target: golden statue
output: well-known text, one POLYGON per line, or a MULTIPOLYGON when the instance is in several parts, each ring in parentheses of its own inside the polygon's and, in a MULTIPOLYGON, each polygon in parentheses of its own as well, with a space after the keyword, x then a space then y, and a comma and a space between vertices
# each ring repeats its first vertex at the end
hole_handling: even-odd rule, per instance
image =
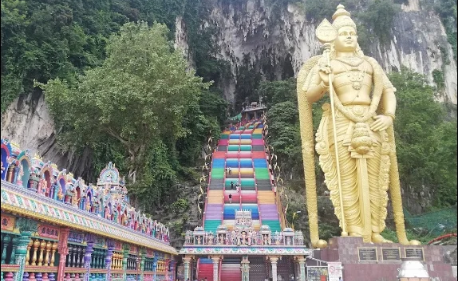
POLYGON ((325 247, 327 242, 319 239, 314 154, 314 142, 311 105, 329 92, 331 104, 323 105, 323 115, 316 136, 316 150, 319 156, 319 163, 325 175, 325 182, 330 192, 330 196, 342 229, 342 236, 362 237, 364 242, 391 243, 379 234, 385 229, 385 220, 387 215, 388 189, 391 195, 397 234, 400 243, 406 245, 418 245, 419 241, 409 241, 406 237, 394 138, 393 123, 395 116, 396 104, 395 89, 378 63, 373 58, 364 56, 357 42, 357 27, 343 5, 339 5, 332 18, 332 24, 325 19, 316 30, 317 38, 326 45, 324 55, 312 57, 302 66, 297 79, 297 87, 303 160, 304 167, 311 242, 313 247, 325 247))

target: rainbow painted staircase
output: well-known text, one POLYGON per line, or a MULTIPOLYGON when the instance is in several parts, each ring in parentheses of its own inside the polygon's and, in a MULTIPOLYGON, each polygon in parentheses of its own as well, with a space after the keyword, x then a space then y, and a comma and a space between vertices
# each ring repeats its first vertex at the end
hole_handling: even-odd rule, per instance
MULTIPOLYGON (((273 190, 272 181, 273 177, 269 171, 268 156, 265 150, 265 142, 263 136, 263 126, 258 120, 241 126, 233 131, 224 131, 221 135, 217 149, 212 156, 212 161, 203 220, 204 220, 204 230, 216 233, 217 227, 222 224, 226 226, 229 231, 233 229, 235 221, 235 211, 240 210, 250 210, 253 218, 252 226, 254 230, 258 231, 262 225, 268 225, 273 233, 279 232, 283 229, 278 211, 280 206, 276 205, 277 199, 273 190), (236 189, 237 182, 241 188, 236 189), (231 193, 232 200, 228 199, 231 193)), ((221 280, 240 280, 240 258, 225 258, 222 263, 221 270, 221 280)), ((199 260, 198 279, 206 278, 212 281, 211 260, 202 258, 199 260)))

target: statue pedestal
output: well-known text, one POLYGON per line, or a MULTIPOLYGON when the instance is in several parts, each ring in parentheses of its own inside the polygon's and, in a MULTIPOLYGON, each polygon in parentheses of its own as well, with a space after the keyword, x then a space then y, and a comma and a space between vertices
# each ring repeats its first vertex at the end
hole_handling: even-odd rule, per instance
MULTIPOLYGON (((363 243, 362 238, 356 237, 335 237, 330 239, 328 248, 314 250, 313 257, 322 260, 331 262, 338 261, 342 263, 343 269, 343 281, 362 280, 369 280, 373 281, 384 280, 397 280, 398 270, 401 266, 402 261, 401 258, 410 257, 420 257, 426 265, 430 278, 441 278, 438 280, 456 280, 453 274, 452 266, 446 262, 447 251, 453 252, 457 245, 447 246, 424 245, 418 246, 406 246, 396 243, 377 244, 363 243), (362 275, 365 278, 361 279, 362 275)), ((307 265, 312 265, 309 259, 307 265)))

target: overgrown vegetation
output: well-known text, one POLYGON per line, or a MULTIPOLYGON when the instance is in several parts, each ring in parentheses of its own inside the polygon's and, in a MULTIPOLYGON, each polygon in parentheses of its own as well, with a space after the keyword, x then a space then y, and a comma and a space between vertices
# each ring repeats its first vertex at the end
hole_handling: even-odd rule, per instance
POLYGON ((1 92, 2 112, 19 93, 30 93, 33 87, 33 79, 45 84, 49 79, 58 78, 64 79, 71 83, 75 82, 75 78, 85 70, 100 65, 105 57, 105 48, 107 39, 113 32, 117 32, 122 25, 130 21, 144 20, 150 23, 157 21, 166 24, 173 32, 176 16, 182 14, 186 0, 117 1, 105 0, 101 1, 73 0, 54 1, 36 0, 6 0, 1 2, 1 92))
POLYGON ((145 22, 137 24, 127 23, 122 27, 119 34, 111 36, 107 42, 107 58, 102 65, 86 71, 72 84, 60 79, 51 80, 46 84, 38 84, 46 93, 46 98, 57 123, 62 128, 61 141, 71 146, 89 145, 95 147, 104 146, 115 159, 121 161, 121 167, 129 176, 131 194, 138 199, 139 205, 145 208, 154 201, 156 206, 160 206, 170 187, 175 184, 179 175, 186 176, 186 167, 195 164, 200 151, 200 145, 212 131, 215 135, 220 131, 218 120, 221 102, 213 96, 206 94, 208 98, 213 100, 214 107, 205 106, 206 115, 202 111, 200 105, 202 94, 211 84, 202 82, 202 78, 195 76, 193 71, 186 71, 187 65, 179 50, 173 50, 172 43, 167 40, 168 29, 165 25, 155 24, 151 28, 145 22))
POLYGON ((383 46, 389 43, 391 38, 391 30, 393 27, 394 20, 399 10, 400 10, 399 5, 396 1, 390 0, 361 1, 357 2, 349 0, 329 0, 325 1, 315 0, 305 0, 306 19, 312 22, 320 21, 324 18, 331 19, 331 15, 335 12, 335 8, 340 4, 344 5, 346 10, 351 12, 353 20, 356 22, 358 29, 358 36, 361 47, 365 50, 368 46, 370 42, 377 38, 383 46))
MULTIPOLYGON (((439 1, 433 1, 433 5, 435 10, 439 15, 444 26, 447 36, 448 41, 452 46, 454 57, 455 62, 457 58, 457 29, 456 25, 457 19, 457 0, 441 0, 439 1)), ((447 53, 443 53, 444 56, 447 53)))

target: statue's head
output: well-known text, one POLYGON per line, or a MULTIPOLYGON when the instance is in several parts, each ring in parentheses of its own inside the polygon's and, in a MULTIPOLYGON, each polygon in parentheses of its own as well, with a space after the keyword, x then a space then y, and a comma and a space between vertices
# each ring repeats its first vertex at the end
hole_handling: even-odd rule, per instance
POLYGON ((357 41, 357 28, 355 22, 351 19, 349 11, 346 11, 343 5, 338 5, 337 10, 332 17, 333 21, 332 25, 337 32, 337 36, 332 45, 335 52, 354 52, 361 56, 361 51, 357 41))

